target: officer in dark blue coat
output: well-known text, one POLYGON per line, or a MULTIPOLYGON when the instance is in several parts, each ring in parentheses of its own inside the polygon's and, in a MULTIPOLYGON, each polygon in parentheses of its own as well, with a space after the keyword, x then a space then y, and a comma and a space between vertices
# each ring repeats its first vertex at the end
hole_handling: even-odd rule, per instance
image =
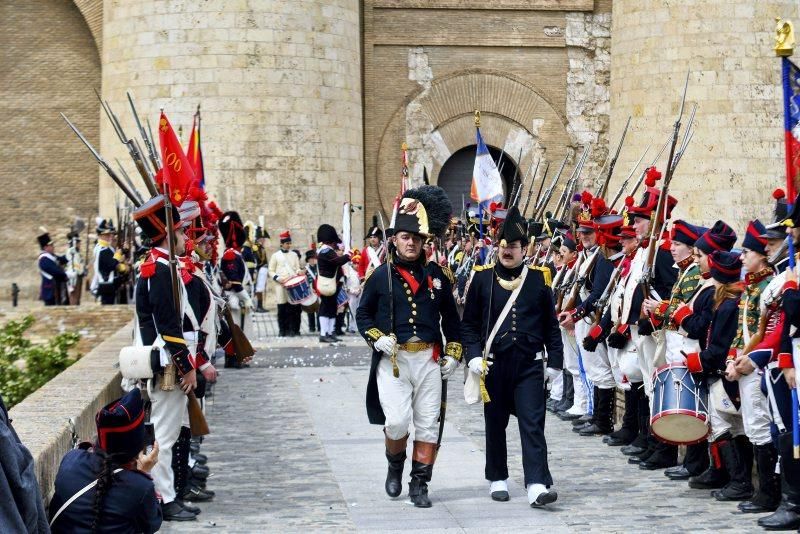
POLYGON ((66 264, 66 258, 55 256, 53 243, 48 233, 45 232, 37 237, 41 251, 37 261, 41 277, 40 299, 44 302, 45 306, 57 305, 63 303, 63 289, 67 281, 67 276, 62 266, 66 264))
POLYGON ((154 533, 160 529, 162 522, 161 510, 149 471, 157 462, 159 450, 157 443, 150 452, 144 454, 145 440, 144 423, 145 415, 140 389, 133 389, 130 393, 101 409, 96 416, 98 437, 96 445, 85 443, 66 454, 61 463, 55 482, 55 492, 50 505, 52 532, 56 534, 86 532, 111 533, 154 533), (97 482, 64 508, 65 503, 95 481, 97 482))
POLYGON ((516 207, 511 207, 499 235, 498 263, 487 265, 475 273, 467 294, 462 322, 462 339, 470 372, 483 375, 489 399, 484 405, 486 433, 486 477, 489 482, 492 499, 504 501, 509 499, 506 481, 508 477, 506 431, 511 413, 517 416, 522 443, 523 468, 530 506, 539 506, 556 501, 557 493, 549 488, 553 482, 548 466, 544 427, 546 410, 544 356, 546 350, 548 368, 562 369, 563 347, 550 285, 550 270, 546 267, 528 267, 522 262, 528 241, 524 220, 516 207), (513 293, 520 289, 504 317, 500 318, 513 293), (493 330, 494 334, 484 365, 484 351, 493 330), (497 320, 503 320, 497 328, 497 320))
POLYGON ((431 479, 439 435, 437 422, 442 402, 442 382, 452 374, 461 358, 460 323, 452 291, 453 276, 449 269, 427 261, 422 252, 423 239, 432 236, 440 236, 448 229, 452 207, 443 189, 433 186, 423 186, 406 192, 396 215, 388 262, 378 266, 366 280, 356 316, 359 331, 373 349, 373 353, 367 392, 367 412, 370 423, 384 425, 387 458, 389 465, 385 488, 389 496, 398 497, 402 489, 401 479, 406 456, 406 445, 412 420, 415 430, 409 496, 416 507, 431 507, 427 485, 431 479), (442 332, 447 342, 443 347, 442 332))

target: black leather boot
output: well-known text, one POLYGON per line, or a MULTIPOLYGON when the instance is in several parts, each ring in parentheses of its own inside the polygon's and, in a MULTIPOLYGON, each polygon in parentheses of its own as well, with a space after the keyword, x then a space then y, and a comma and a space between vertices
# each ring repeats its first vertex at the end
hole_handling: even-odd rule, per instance
POLYGON ((602 440, 610 446, 622 446, 631 444, 637 436, 639 428, 638 405, 635 391, 632 388, 624 391, 625 401, 625 408, 621 428, 611 433, 602 440))
POLYGON ((689 487, 695 489, 715 489, 724 487, 729 481, 728 473, 724 470, 720 453, 718 442, 709 442, 709 467, 702 474, 689 478, 688 483, 689 487))
POLYGON ((399 496, 402 491, 402 474, 406 457, 406 446, 408 435, 400 440, 392 440, 386 437, 386 457, 388 461, 388 470, 385 485, 385 491, 389 496, 394 498, 399 496))
POLYGON ((426 442, 414 441, 414 449, 412 459, 412 469, 410 473, 409 496, 415 507, 424 508, 428 508, 432 506, 431 502, 428 495, 428 483, 431 479, 433 466, 436 454, 436 444, 426 442))
POLYGON ((594 423, 595 417, 598 412, 598 408, 599 388, 595 385, 592 390, 592 408, 593 406, 592 414, 586 414, 577 419, 572 422, 573 426, 573 432, 579 433, 582 429, 590 427, 594 423))
POLYGON ((565 370, 563 372, 563 384, 562 399, 555 404, 553 411, 556 413, 563 412, 571 408, 574 402, 574 387, 572 374, 565 370))
POLYGON ((182 426, 178 437, 172 448, 172 461, 171 465, 173 472, 173 485, 177 496, 182 496, 187 487, 190 475, 189 463, 189 457, 191 441, 191 433, 189 428, 182 426))
POLYGON ((730 477, 729 482, 722 489, 712 492, 712 496, 719 501, 740 501, 749 499, 753 496, 752 473, 752 463, 747 470, 747 458, 752 458, 752 446, 739 439, 719 439, 718 444, 723 464, 730 477), (750 454, 744 449, 750 449, 750 454))
POLYGON ((592 436, 610 434, 613 430, 613 415, 615 388, 607 389, 594 388, 597 392, 596 397, 595 413, 592 423, 588 426, 583 428, 578 432, 582 436, 592 436))
POLYGON ((781 471, 781 482, 783 493, 782 500, 777 510, 773 514, 758 519, 758 525, 768 530, 794 530, 800 527, 800 461, 793 459, 792 433, 788 432, 780 435, 778 440, 781 471))
POLYGON ((651 470, 662 469, 672 467, 677 465, 678 447, 676 446, 663 443, 659 443, 656 447, 655 451, 650 456, 639 463, 639 468, 645 470, 651 470))
POLYGON ((740 503, 738 509, 744 513, 763 513, 775 511, 780 503, 781 497, 780 476, 774 472, 778 459, 777 450, 771 442, 766 444, 754 446, 759 483, 759 488, 751 500, 740 503))

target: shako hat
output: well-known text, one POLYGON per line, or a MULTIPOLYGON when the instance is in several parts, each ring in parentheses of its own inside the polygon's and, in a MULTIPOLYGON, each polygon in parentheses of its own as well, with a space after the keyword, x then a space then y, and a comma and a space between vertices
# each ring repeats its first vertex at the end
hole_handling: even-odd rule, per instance
POLYGON ((772 196, 775 200, 775 204, 773 212, 773 222, 766 226, 766 231, 760 236, 769 239, 785 239, 786 235, 784 222, 788 214, 788 208, 785 191, 779 188, 773 191, 772 196))
POLYGON ((107 405, 97 412, 95 419, 98 435, 98 444, 103 450, 119 459, 133 459, 142 451, 144 444, 144 408, 140 389, 135 388, 123 397, 107 405))
POLYGON ((107 234, 116 232, 113 221, 112 219, 108 219, 98 218, 96 221, 97 225, 95 231, 97 235, 107 234))
POLYGON ((693 247, 697 241, 708 229, 704 227, 694 225, 684 220, 677 220, 672 223, 670 235, 671 241, 679 242, 688 246, 693 247))
POLYGON ((711 278, 721 283, 732 283, 740 280, 742 266, 742 262, 739 254, 721 250, 715 250, 709 255, 708 262, 711 278))
POLYGON ((372 222, 372 226, 370 226, 366 234, 365 239, 372 237, 377 237, 381 240, 383 240, 383 233, 378 225, 378 216, 373 216, 372 222))
POLYGON ((757 219, 749 222, 743 241, 742 247, 752 251, 766 256, 766 250, 767 238, 762 236, 767 232, 766 227, 757 219))
POLYGON ((49 234, 45 228, 40 227, 40 232, 43 232, 37 236, 37 240, 41 249, 42 249, 46 246, 53 244, 53 242, 49 234))
POLYGON ((715 250, 722 251, 730 251, 736 240, 736 235, 733 229, 723 221, 718 220, 713 227, 701 235, 699 239, 695 242, 694 246, 705 253, 709 255, 715 250))
MULTIPOLYGON (((143 204, 133 212, 132 216, 134 220, 148 238, 155 243, 162 241, 166 236, 166 220, 165 199, 163 195, 156 195, 143 204)), ((174 228, 181 228, 181 219, 178 210, 174 204, 170 204, 174 228)))

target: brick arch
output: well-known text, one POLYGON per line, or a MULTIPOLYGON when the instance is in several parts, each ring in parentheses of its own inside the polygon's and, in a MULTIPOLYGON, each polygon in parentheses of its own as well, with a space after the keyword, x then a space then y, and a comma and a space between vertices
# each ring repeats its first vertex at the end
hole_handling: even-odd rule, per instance
POLYGON ((83 17, 95 42, 99 55, 102 55, 103 18, 103 0, 73 0, 75 5, 78 9, 83 17))
POLYGON ((567 131, 567 122, 564 110, 557 109, 534 84, 503 72, 471 69, 457 72, 434 80, 429 87, 423 87, 408 95, 403 104, 396 109, 381 135, 378 152, 374 155, 377 171, 371 179, 377 192, 378 206, 368 206, 368 210, 381 209, 388 213, 398 189, 400 170, 400 144, 405 140, 409 141, 409 156, 412 177, 421 175, 421 164, 426 167, 432 183, 437 183, 440 170, 451 154, 475 143, 475 130, 473 120, 473 109, 480 108, 482 116, 482 135, 487 143, 505 150, 524 173, 546 148, 548 161, 561 160, 574 142, 567 131), (414 119, 409 120, 407 114, 413 108, 414 119))

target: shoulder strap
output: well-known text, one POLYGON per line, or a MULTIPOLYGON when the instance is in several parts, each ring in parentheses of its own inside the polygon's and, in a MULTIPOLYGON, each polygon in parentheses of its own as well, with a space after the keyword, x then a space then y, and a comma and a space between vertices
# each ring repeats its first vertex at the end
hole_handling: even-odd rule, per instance
MULTIPOLYGON (((98 480, 94 480, 84 487, 77 492, 64 503, 54 515, 49 524, 50 528, 54 524, 57 519, 72 503, 83 495, 98 484, 98 480)), ((113 471, 112 475, 113 474, 119 473, 123 468, 118 468, 113 471)))
MULTIPOLYGON (((523 269, 521 277, 522 279, 519 285, 514 289, 500 314, 497 319, 484 347, 484 360, 488 355, 493 341, 500 327, 504 321, 517 298, 524 284, 529 269, 523 269)), ((494 279, 492 279, 490 283, 494 284, 494 279)), ((491 309, 491 302, 488 304, 491 309)))

